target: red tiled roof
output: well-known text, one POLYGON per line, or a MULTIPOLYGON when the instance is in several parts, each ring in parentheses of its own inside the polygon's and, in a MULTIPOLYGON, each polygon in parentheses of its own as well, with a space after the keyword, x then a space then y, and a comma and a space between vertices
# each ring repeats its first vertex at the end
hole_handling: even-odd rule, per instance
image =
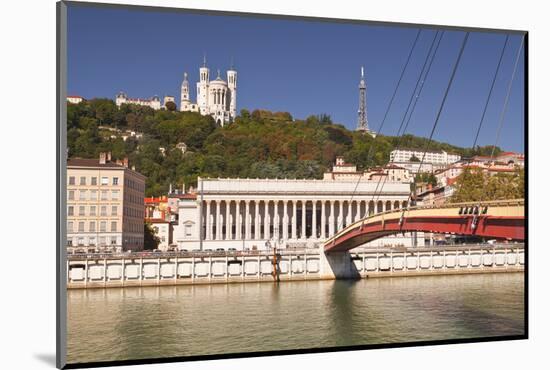
POLYGON ((145 218, 145 221, 149 223, 170 223, 170 221, 164 220, 165 219, 155 218, 145 218))
POLYGON ((388 165, 384 168, 389 169, 405 169, 405 168, 398 166, 394 164, 389 164, 391 165, 388 165))

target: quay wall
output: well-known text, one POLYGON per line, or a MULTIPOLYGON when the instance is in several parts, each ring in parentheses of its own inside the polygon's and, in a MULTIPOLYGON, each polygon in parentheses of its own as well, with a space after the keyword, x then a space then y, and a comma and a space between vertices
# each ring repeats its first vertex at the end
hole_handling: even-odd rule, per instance
POLYGON ((297 251, 281 251, 276 255, 266 252, 259 252, 255 255, 241 253, 207 254, 203 253, 150 256, 88 256, 82 257, 72 256, 67 262, 67 285, 68 289, 79 288, 103 288, 108 287, 230 283, 269 281, 291 281, 302 280, 370 278, 375 277, 420 275, 523 271, 525 260, 523 243, 506 246, 487 246, 412 248, 402 250, 384 249, 326 254, 320 249, 297 251))

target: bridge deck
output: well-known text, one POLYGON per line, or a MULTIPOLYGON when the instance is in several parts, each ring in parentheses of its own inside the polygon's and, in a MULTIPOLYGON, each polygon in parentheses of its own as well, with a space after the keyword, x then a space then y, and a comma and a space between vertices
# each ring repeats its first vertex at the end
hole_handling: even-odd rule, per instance
POLYGON ((519 200, 450 204, 439 206, 425 206, 389 211, 367 217, 348 226, 327 240, 324 244, 325 252, 345 251, 381 237, 402 232, 419 231, 468 235, 475 235, 500 239, 519 240, 524 240, 524 200, 519 200))

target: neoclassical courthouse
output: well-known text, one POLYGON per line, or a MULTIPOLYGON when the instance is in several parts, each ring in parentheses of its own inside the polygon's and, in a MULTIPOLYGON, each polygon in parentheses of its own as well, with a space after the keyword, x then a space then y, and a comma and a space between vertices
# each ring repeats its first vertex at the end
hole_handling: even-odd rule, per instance
MULTIPOLYGON (((341 229, 366 215, 405 207, 410 193, 410 178, 407 170, 391 166, 377 172, 362 172, 356 170, 356 166, 344 163, 343 158, 338 158, 332 172, 325 173, 323 180, 279 179, 198 179, 198 193, 194 195, 188 194, 179 201, 179 221, 174 230, 174 241, 180 249, 192 250, 201 248, 201 237, 199 233, 202 225, 202 249, 233 248, 240 250, 244 248, 261 249, 276 245, 281 248, 297 246, 312 246, 328 238, 341 229)), ((415 235, 407 234, 383 238, 370 243, 372 245, 403 244, 409 246, 424 246, 424 235, 419 233, 415 235)))

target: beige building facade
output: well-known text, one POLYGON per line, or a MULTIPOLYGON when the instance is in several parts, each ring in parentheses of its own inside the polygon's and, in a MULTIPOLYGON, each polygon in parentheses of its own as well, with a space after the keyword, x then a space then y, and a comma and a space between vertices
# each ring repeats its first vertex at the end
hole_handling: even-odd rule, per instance
POLYGON ((111 162, 109 153, 102 153, 99 159, 70 159, 67 164, 67 246, 69 251, 78 250, 87 252, 110 251, 142 250, 144 239, 144 204, 145 176, 127 167, 127 161, 111 162))

